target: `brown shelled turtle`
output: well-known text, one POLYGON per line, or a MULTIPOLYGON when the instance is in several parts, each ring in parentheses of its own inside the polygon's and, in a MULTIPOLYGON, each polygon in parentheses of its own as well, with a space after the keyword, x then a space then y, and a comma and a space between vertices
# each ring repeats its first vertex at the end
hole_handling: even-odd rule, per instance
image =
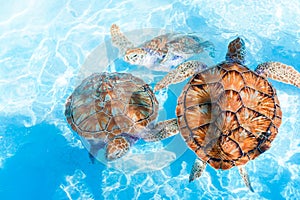
POLYGON ((128 73, 110 73, 105 72, 93 74, 85 79, 74 91, 67 100, 66 104, 65 115, 69 124, 71 125, 72 129, 80 135, 82 139, 90 144, 90 154, 92 161, 97 155, 99 149, 106 148, 106 160, 113 160, 122 157, 137 140, 142 138, 146 141, 156 141, 164 138, 157 138, 148 131, 147 127, 152 121, 156 119, 158 112, 158 101, 149 86, 143 80, 128 73))
POLYGON ((226 61, 212 67, 208 67, 203 63, 196 61, 189 61, 182 64, 176 69, 168 73, 156 86, 154 90, 158 90, 172 84, 180 82, 191 76, 193 76, 186 85, 178 99, 176 111, 177 118, 164 121, 165 126, 157 127, 155 131, 163 136, 170 132, 174 133, 179 131, 185 140, 190 149, 194 151, 198 158, 195 162, 190 175, 190 181, 200 177, 207 163, 215 169, 227 170, 231 168, 237 166, 242 177, 248 188, 253 191, 246 171, 244 167, 247 162, 254 159, 271 147, 271 143, 277 135, 280 124, 281 126, 282 114, 275 88, 271 84, 266 78, 269 78, 300 87, 300 73, 290 66, 277 62, 268 62, 258 65, 256 69, 252 71, 244 65, 245 47, 243 40, 239 37, 229 43, 226 61))
POLYGON ((157 71, 166 71, 168 72, 189 58, 197 54, 203 53, 205 51, 209 52, 209 56, 213 57, 214 53, 214 45, 210 42, 205 40, 194 34, 181 34, 171 33, 160 35, 135 47, 133 43, 127 39, 127 38, 121 31, 119 27, 115 24, 113 24, 110 31, 111 33, 112 44, 119 49, 125 61, 131 64, 136 65, 144 66, 150 69, 157 71))

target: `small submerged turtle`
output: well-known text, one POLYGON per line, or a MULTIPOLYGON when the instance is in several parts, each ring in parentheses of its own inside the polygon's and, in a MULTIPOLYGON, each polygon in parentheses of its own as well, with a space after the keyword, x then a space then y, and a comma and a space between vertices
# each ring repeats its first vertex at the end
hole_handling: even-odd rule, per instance
POLYGON ((137 140, 141 138, 147 141, 158 140, 154 135, 144 130, 152 121, 156 119, 158 112, 158 102, 148 84, 139 78, 127 73, 96 73, 86 78, 74 91, 67 100, 66 105, 65 115, 73 130, 79 134, 83 140, 87 141, 90 145, 90 154, 92 161, 97 155, 99 149, 106 148, 106 160, 113 160, 122 157, 137 140))
POLYGON ((212 43, 208 41, 205 41, 201 38, 195 35, 187 34, 167 34, 158 36, 148 41, 137 47, 134 47, 133 43, 129 41, 125 35, 121 32, 119 27, 115 23, 111 27, 111 32, 112 44, 117 47, 122 54, 124 54, 124 60, 130 64, 144 66, 150 69, 158 71, 169 71, 174 68, 181 63, 194 55, 201 53, 205 50, 209 50, 211 57, 213 54, 214 47, 212 43))
POLYGON ((170 132, 174 133, 179 131, 185 140, 190 149, 194 151, 198 158, 193 165, 190 177, 190 181, 200 177, 207 163, 215 169, 227 170, 231 168, 237 166, 242 177, 248 188, 253 191, 244 165, 249 161, 254 159, 271 147, 271 143, 277 135, 279 126, 281 125, 282 113, 277 96, 276 91, 267 78, 271 78, 275 80, 294 85, 300 88, 300 73, 290 66, 277 62, 266 62, 258 65, 255 71, 251 71, 248 67, 244 65, 245 47, 243 40, 239 37, 229 43, 226 61, 209 68, 203 63, 196 61, 190 61, 182 64, 176 69, 167 74, 156 86, 155 91, 166 87, 170 84, 180 82, 192 75, 193 75, 189 82, 185 86, 178 100, 176 111, 177 118, 164 121, 165 126, 160 125, 155 131, 162 136, 170 132))

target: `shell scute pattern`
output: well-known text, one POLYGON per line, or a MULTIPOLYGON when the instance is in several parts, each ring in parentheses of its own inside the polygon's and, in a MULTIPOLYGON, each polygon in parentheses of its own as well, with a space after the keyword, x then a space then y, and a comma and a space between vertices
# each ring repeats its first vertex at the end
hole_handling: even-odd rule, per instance
POLYGON ((259 91, 269 96, 274 96, 274 90, 270 87, 270 83, 267 81, 263 81, 266 80, 262 77, 252 72, 247 72, 243 73, 243 76, 245 84, 250 88, 255 89, 253 90, 259 91))
POLYGON ((265 151, 270 148, 271 142, 276 136, 281 120, 281 112, 275 89, 270 85, 266 79, 249 70, 246 66, 235 62, 231 63, 227 62, 194 75, 187 85, 184 89, 185 90, 179 98, 176 113, 182 134, 188 145, 203 161, 207 162, 213 167, 217 169, 228 169, 234 166, 243 165, 265 151))
MULTIPOLYGON (((123 139, 124 134, 129 135, 129 143, 132 138, 141 138, 141 131, 144 128, 157 117, 158 107, 158 102, 148 84, 147 84, 141 79, 130 74, 122 73, 105 73, 96 73, 86 78, 74 91, 67 100, 65 113, 68 123, 71 125, 72 129, 85 139, 101 146, 104 143, 112 142, 106 147, 108 152, 121 148, 126 151, 128 141, 123 144, 119 144, 123 139), (117 148, 110 146, 114 144, 118 146, 117 148)), ((110 157, 119 156, 117 151, 115 156, 112 152, 110 157)))

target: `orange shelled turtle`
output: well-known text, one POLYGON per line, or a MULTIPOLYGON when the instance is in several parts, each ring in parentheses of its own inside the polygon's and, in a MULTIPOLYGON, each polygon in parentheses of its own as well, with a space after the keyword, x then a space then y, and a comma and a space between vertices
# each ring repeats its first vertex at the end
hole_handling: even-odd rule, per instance
POLYGON ((248 176, 244 167, 247 162, 254 159, 271 147, 271 143, 277 135, 280 124, 281 126, 282 114, 275 88, 271 84, 266 78, 269 78, 300 87, 300 73, 290 66, 277 62, 267 62, 261 64, 253 71, 244 65, 245 47, 243 39, 239 37, 229 43, 225 61, 213 67, 207 67, 205 64, 198 61, 189 61, 182 64, 176 69, 170 72, 158 83, 154 89, 157 90, 164 88, 171 84, 183 81, 188 77, 193 76, 185 86, 178 100, 176 111, 177 118, 165 121, 165 127, 157 127, 155 131, 164 136, 168 131, 177 132, 173 130, 178 129, 190 149, 194 151, 198 158, 195 162, 190 175, 190 181, 200 177, 207 163, 215 169, 227 170, 231 168, 237 166, 241 175, 249 189, 253 191, 248 176))
POLYGON ((107 160, 114 160, 123 156, 128 152, 130 148, 137 140, 142 139, 148 142, 163 139, 161 135, 153 136, 147 127, 155 120, 158 114, 158 102, 150 87, 143 80, 128 73, 110 73, 105 72, 93 74, 85 79, 74 91, 68 98, 66 104, 65 115, 73 130, 77 132, 86 143, 90 146, 89 151, 92 161, 100 149, 105 149, 105 156, 107 160))

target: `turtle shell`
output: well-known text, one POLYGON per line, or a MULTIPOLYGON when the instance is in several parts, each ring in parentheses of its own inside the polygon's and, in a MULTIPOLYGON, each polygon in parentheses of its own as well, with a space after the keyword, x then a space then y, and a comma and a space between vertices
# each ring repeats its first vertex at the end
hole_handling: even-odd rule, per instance
POLYGON ((276 136, 280 125, 282 115, 275 89, 272 86, 267 80, 256 73, 250 70, 246 66, 236 63, 225 62, 206 70, 193 76, 184 89, 178 100, 178 104, 176 110, 181 133, 189 147, 196 153, 199 158, 208 163, 216 169, 229 169, 234 166, 243 165, 255 158, 270 148, 271 143, 276 136))
POLYGON ((140 131, 150 122, 157 117, 158 106, 158 102, 148 84, 147 84, 141 79, 126 73, 107 73, 97 73, 93 74, 87 78, 78 86, 67 100, 66 105, 65 115, 69 124, 71 125, 72 129, 82 136, 87 139, 96 139, 105 142, 120 134, 125 133, 137 138, 140 138, 140 131))

